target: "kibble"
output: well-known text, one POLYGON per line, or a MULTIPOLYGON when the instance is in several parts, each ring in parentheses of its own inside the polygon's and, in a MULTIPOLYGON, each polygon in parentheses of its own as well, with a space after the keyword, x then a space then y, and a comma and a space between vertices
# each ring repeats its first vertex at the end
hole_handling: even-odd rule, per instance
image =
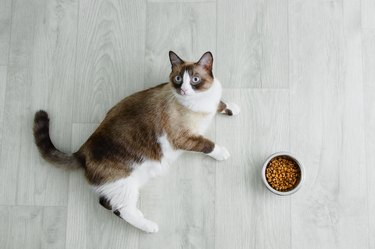
POLYGON ((294 161, 287 157, 283 156, 278 156, 280 157, 273 158, 269 163, 266 169, 266 177, 267 181, 271 186, 273 188, 278 191, 282 192, 286 192, 291 190, 295 188, 298 184, 300 180, 301 174, 300 169, 294 161))

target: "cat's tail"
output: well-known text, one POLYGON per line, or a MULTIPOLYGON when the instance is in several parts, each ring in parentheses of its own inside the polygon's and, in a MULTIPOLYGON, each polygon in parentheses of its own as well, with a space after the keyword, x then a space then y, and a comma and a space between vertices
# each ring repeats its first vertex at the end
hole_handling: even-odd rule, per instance
POLYGON ((81 166, 74 154, 67 154, 57 149, 53 144, 50 138, 49 131, 49 118, 47 112, 41 110, 35 113, 33 131, 35 142, 37 146, 42 157, 46 160, 58 166, 63 166, 67 168, 77 168, 81 166))

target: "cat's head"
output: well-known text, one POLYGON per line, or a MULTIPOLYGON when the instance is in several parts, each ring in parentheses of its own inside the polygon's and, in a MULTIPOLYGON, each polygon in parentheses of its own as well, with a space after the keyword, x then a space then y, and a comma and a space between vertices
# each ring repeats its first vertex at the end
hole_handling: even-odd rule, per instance
POLYGON ((175 52, 170 51, 169 56, 172 68, 169 78, 171 82, 177 93, 183 96, 193 96, 200 93, 208 90, 212 86, 214 79, 212 72, 213 57, 211 52, 204 53, 202 57, 196 62, 186 62, 181 59, 175 52))

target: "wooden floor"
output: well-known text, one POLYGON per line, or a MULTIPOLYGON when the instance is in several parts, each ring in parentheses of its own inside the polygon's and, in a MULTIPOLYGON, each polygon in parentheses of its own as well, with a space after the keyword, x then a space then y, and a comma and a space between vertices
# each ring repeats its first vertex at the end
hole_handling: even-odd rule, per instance
POLYGON ((24 0, 0 0, 0 248, 9 249, 29 248, 68 249, 116 248, 143 249, 155 248, 280 249, 375 249, 375 0, 195 0, 24 0), (70 172, 55 168, 41 160, 33 143, 31 128, 34 112, 44 108, 50 113, 52 138, 57 147, 65 151, 75 151, 93 131, 109 108, 122 98, 134 92, 167 80, 169 72, 168 50, 173 50, 184 58, 197 59, 207 50, 213 51, 215 61, 215 75, 223 82, 225 99, 239 104, 243 110, 238 117, 217 117, 207 135, 230 150, 232 158, 220 163, 198 154, 184 154, 166 176, 151 181, 142 191, 140 205, 145 215, 159 224, 161 230, 154 236, 140 232, 101 207, 80 171, 70 172), (262 163, 269 154, 281 150, 291 151, 304 163, 307 172, 304 187, 293 196, 281 197, 271 194, 262 184, 260 174, 262 163))

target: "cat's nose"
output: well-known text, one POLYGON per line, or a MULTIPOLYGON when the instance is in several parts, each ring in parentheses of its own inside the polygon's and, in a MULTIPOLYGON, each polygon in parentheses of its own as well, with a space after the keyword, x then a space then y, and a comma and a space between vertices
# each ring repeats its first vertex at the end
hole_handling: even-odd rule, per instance
POLYGON ((181 88, 181 92, 184 96, 186 94, 187 90, 188 89, 185 89, 181 88))

